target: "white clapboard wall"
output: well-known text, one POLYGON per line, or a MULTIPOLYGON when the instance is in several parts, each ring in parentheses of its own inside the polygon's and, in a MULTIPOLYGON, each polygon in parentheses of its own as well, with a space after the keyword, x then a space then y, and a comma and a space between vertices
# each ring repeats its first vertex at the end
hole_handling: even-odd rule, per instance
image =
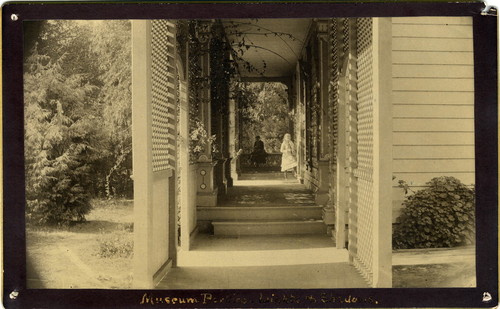
POLYGON ((393 190, 394 204, 393 221, 398 216, 401 203, 404 198, 402 190, 397 187, 398 180, 404 180, 417 189, 434 177, 443 175, 456 177, 469 186, 475 183, 474 153, 474 82, 472 18, 466 17, 403 17, 392 19, 392 91, 393 113, 393 168, 395 177, 393 190))

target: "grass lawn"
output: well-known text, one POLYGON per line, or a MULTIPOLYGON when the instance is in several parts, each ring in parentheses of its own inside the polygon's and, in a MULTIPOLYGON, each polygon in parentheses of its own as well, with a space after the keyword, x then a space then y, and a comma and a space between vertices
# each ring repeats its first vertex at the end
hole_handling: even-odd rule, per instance
POLYGON ((87 222, 73 224, 66 228, 27 228, 26 238, 27 250, 27 268, 28 288, 105 288, 131 288, 132 280, 133 210, 133 200, 93 200, 93 210, 86 216, 87 222))
POLYGON ((393 287, 398 288, 428 288, 461 287, 476 287, 475 272, 475 263, 464 262, 462 263, 434 264, 412 265, 403 265, 393 266, 393 287))
POLYGON ((393 286, 399 288, 424 288, 447 287, 476 287, 476 266, 475 245, 448 248, 437 248, 396 250, 393 253, 393 286))

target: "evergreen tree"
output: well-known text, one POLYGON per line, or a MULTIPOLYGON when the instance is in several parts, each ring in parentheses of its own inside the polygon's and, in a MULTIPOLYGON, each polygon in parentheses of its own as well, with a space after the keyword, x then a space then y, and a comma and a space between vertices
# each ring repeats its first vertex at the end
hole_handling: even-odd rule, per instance
POLYGON ((72 220, 83 220, 85 215, 90 209, 89 199, 90 195, 86 189, 90 180, 89 174, 90 166, 95 150, 92 141, 96 136, 97 118, 84 112, 89 104, 88 94, 93 91, 93 86, 84 82, 84 78, 79 74, 63 75, 61 64, 64 60, 64 56, 54 60, 39 54, 36 49, 27 61, 27 69, 24 76, 25 114, 25 140, 27 216, 28 222, 37 224, 50 223, 67 223, 72 220))
POLYGON ((25 57, 24 89, 25 105, 25 140, 27 219, 29 223, 42 224, 66 224, 73 220, 83 220, 90 209, 90 198, 99 194, 123 194, 130 191, 131 157, 131 119, 130 24, 124 21, 91 22, 87 21, 47 21, 33 28, 39 31, 32 43, 24 46, 34 46, 25 57))
POLYGON ((132 169, 132 145, 131 128, 132 124, 131 105, 131 50, 130 21, 94 21, 91 25, 93 33, 93 40, 92 50, 96 53, 99 67, 99 79, 102 83, 98 99, 102 105, 103 131, 106 142, 104 156, 98 169, 101 173, 100 182, 107 198, 117 195, 132 197, 133 182, 130 177, 132 169))

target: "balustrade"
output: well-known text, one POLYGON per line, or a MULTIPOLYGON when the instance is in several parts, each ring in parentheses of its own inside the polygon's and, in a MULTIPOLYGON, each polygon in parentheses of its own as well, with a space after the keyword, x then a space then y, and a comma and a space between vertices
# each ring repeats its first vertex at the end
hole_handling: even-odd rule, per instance
MULTIPOLYGON (((281 169, 281 160, 282 154, 280 153, 268 153, 266 157, 266 163, 262 164, 259 164, 259 169, 267 170, 278 171, 281 169)), ((249 154, 241 154, 240 156, 240 160, 241 168, 244 170, 254 170, 255 168, 252 163, 251 160, 251 154, 247 153, 249 154)))

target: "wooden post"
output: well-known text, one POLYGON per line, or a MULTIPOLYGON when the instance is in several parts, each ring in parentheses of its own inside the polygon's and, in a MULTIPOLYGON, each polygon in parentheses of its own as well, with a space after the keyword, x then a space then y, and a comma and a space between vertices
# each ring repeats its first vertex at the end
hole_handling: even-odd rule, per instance
POLYGON ((228 103, 229 113, 228 122, 229 120, 229 155, 231 159, 230 164, 231 165, 230 170, 230 175, 231 177, 230 182, 232 187, 233 179, 238 179, 237 168, 236 164, 238 159, 237 156, 238 149, 237 148, 237 126, 236 122, 237 118, 236 104, 235 99, 231 98, 228 103))
POLYGON ((168 89, 168 96, 159 94, 158 79, 165 79, 176 80, 175 64, 171 60, 175 51, 173 45, 169 43, 175 35, 175 25, 169 22, 149 21, 132 21, 132 124, 134 184, 134 286, 138 288, 152 288, 166 273, 175 262, 176 250, 176 187, 175 172, 177 163, 175 159, 177 149, 174 143, 169 144, 172 157, 169 159, 153 160, 154 156, 158 156, 159 152, 157 147, 159 138, 172 140, 177 135, 176 128, 173 133, 161 124, 167 121, 175 124, 177 115, 175 110, 167 113, 158 113, 158 107, 165 104, 174 105, 176 101, 175 90, 175 84, 169 84, 168 89), (163 119, 155 118, 153 114, 163 119))
POLYGON ((373 50, 374 54, 373 61, 374 74, 373 79, 374 98, 373 119, 373 144, 374 158, 373 162, 374 196, 374 207, 373 212, 374 216, 373 251, 373 287, 392 287, 392 281, 392 156, 392 104, 391 99, 392 83, 391 55, 392 45, 392 18, 373 18, 373 50))
POLYGON ((302 95, 303 90, 301 86, 302 86, 301 71, 300 65, 301 64, 297 63, 295 71, 295 84, 294 89, 295 93, 294 97, 295 101, 295 112, 296 116, 295 129, 295 134, 296 138, 295 143, 296 143, 297 163, 297 177, 302 184, 304 180, 303 161, 303 153, 304 149, 302 136, 304 128, 304 114, 302 102, 302 95))
POLYGON ((315 193, 315 200, 318 205, 323 206, 328 206, 327 203, 332 202, 329 196, 329 187, 331 178, 330 171, 329 141, 328 130, 330 123, 330 118, 328 109, 329 97, 328 93, 329 81, 329 69, 327 35, 327 28, 328 24, 323 22, 319 26, 319 33, 318 38, 319 44, 317 61, 320 61, 320 70, 319 74, 320 88, 320 94, 319 98, 320 102, 319 124, 320 130, 319 155, 317 169, 318 167, 318 183, 317 190, 315 193))
POLYGON ((189 190, 190 182, 189 178, 190 174, 189 151, 189 108, 187 98, 187 87, 186 82, 181 80, 179 93, 181 94, 180 100, 179 131, 181 140, 179 152, 180 166, 181 190, 180 189, 181 235, 181 248, 186 251, 190 249, 190 233, 189 222, 190 218, 189 203, 190 199, 189 194, 189 190))
MULTIPOLYGON (((217 204, 218 189, 215 177, 217 176, 215 169, 217 162, 213 162, 211 151, 212 145, 206 145, 204 152, 198 157, 197 184, 197 206, 216 206, 217 204)), ((211 93, 209 85, 205 85, 201 91, 202 103, 200 104, 201 120, 205 127, 208 136, 212 136, 215 132, 212 131, 211 93)), ((206 52, 201 55, 201 73, 204 79, 210 78, 210 52, 206 52)), ((209 38, 207 41, 202 43, 203 49, 208 50, 210 43, 209 38)))
POLYGON ((332 141, 329 141, 328 130, 331 119, 328 108, 329 102, 329 96, 328 92, 329 84, 329 60, 328 58, 329 54, 328 33, 327 31, 328 23, 324 22, 320 23, 318 39, 319 43, 319 50, 318 61, 320 61, 320 108, 321 108, 320 115, 320 159, 328 161, 329 149, 328 145, 332 141))
POLYGON ((346 112, 347 94, 346 83, 347 79, 345 75, 339 77, 338 88, 339 95, 338 114, 337 152, 336 177, 335 214, 336 221, 335 224, 336 228, 335 230, 336 234, 335 238, 336 242, 336 247, 339 249, 345 248, 346 232, 345 228, 346 222, 346 211, 348 200, 347 194, 348 180, 349 175, 346 171, 347 167, 346 149, 348 145, 346 137, 347 133, 347 116, 346 112))
POLYGON ((133 128, 132 132, 133 146, 134 207, 134 283, 134 287, 145 289, 153 288, 152 272, 153 224, 152 202, 151 198, 152 194, 153 171, 152 164, 152 129, 151 96, 152 92, 151 77, 151 21, 143 20, 133 20, 132 25, 132 117, 133 128))

